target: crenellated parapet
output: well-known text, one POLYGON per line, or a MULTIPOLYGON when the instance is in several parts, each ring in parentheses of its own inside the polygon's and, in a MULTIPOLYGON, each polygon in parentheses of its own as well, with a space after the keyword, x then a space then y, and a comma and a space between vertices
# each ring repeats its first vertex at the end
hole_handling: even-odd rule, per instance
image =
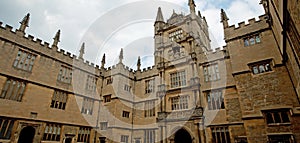
MULTIPOLYGON (((44 41, 32 35, 27 35, 26 33, 20 34, 21 31, 17 30, 19 29, 14 29, 12 26, 8 25, 3 26, 3 22, 0 22, 0 38, 14 45, 19 48, 31 51, 36 54, 45 57, 61 62, 61 63, 71 67, 81 69, 87 71, 96 71, 100 69, 99 66, 95 64, 85 60, 78 60, 79 58, 75 55, 61 48, 58 48, 56 44, 55 46, 49 44, 49 42, 44 41)), ((59 42, 58 38, 56 42, 59 42)))
POLYGON ((265 30, 269 28, 269 26, 267 22, 266 15, 261 15, 257 21, 255 18, 253 18, 248 20, 246 25, 246 22, 242 22, 238 23, 238 26, 232 25, 228 27, 224 27, 224 38, 226 42, 228 42, 237 38, 244 37, 242 36, 253 34, 254 32, 261 31, 265 30))

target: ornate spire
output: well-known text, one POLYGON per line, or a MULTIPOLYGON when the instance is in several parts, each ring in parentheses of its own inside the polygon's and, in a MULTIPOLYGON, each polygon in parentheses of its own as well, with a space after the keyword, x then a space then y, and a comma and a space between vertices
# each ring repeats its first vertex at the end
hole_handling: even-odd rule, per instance
POLYGON ((226 28, 228 27, 228 21, 229 19, 226 14, 224 10, 222 8, 221 11, 221 22, 223 23, 223 27, 226 28))
POLYGON ((54 40, 52 46, 53 47, 57 47, 58 46, 58 42, 60 42, 60 30, 58 30, 54 38, 53 37, 54 40))
POLYGON ((159 7, 158 10, 156 20, 156 22, 164 22, 163 13, 162 15, 161 7, 159 7))
POLYGON ((122 47, 120 52, 119 59, 119 63, 122 63, 123 59, 123 49, 122 47))
POLYGON ((137 66, 137 70, 140 71, 141 69, 140 70, 141 64, 141 60, 139 55, 138 57, 137 66))
POLYGON ((27 28, 29 25, 30 14, 28 13, 23 19, 20 23, 21 24, 19 30, 20 31, 25 33, 26 26, 27 28))
POLYGON ((189 0, 189 3, 188 4, 190 8, 190 12, 191 14, 195 14, 195 8, 196 6, 194 0, 189 0))
POLYGON ((78 51, 80 52, 79 55, 79 59, 83 59, 83 55, 85 52, 85 43, 83 42, 80 50, 78 51))
POLYGON ((104 68, 105 62, 105 52, 104 54, 101 61, 101 68, 104 68))

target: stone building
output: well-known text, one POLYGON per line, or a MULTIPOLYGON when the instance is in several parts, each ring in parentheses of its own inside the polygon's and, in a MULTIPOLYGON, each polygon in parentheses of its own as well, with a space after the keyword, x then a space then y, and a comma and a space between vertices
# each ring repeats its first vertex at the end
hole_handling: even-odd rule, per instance
POLYGON ((29 14, 24 17, 19 28, 15 30, 10 25, 0 26, 0 90, 0 142, 24 143, 35 142, 49 143, 56 142, 68 143, 85 142, 110 143, 114 142, 151 143, 155 142, 168 143, 235 143, 277 142, 294 143, 300 141, 299 68, 299 56, 300 52, 299 35, 299 4, 297 0, 282 1, 262 0, 261 4, 265 7, 266 14, 260 16, 258 20, 250 19, 247 24, 240 22, 237 27, 228 25, 229 16, 221 9, 221 19, 224 29, 224 37, 226 46, 212 50, 206 19, 200 12, 196 12, 194 0, 188 0, 190 13, 185 15, 174 12, 168 20, 164 19, 162 11, 159 7, 154 25, 155 65, 146 69, 141 69, 142 60, 138 59, 136 70, 131 69, 123 64, 123 49, 119 55, 119 63, 111 67, 105 67, 105 54, 99 66, 84 60, 84 52, 85 44, 83 43, 78 57, 61 49, 57 46, 60 41, 60 30, 55 34, 52 45, 25 33, 30 18, 29 14))

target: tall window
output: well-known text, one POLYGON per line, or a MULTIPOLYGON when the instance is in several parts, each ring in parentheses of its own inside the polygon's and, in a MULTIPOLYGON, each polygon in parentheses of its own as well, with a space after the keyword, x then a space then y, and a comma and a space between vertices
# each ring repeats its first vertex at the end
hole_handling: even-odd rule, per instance
POLYGON ((211 128, 212 132, 212 139, 213 141, 211 142, 218 143, 230 143, 230 136, 229 132, 228 127, 213 127, 211 128))
POLYGON ((145 83, 145 93, 148 94, 146 93, 150 93, 154 92, 154 79, 150 79, 152 80, 146 80, 145 83))
POLYGON ((179 30, 174 31, 170 33, 169 32, 169 37, 170 41, 175 41, 175 40, 183 38, 183 30, 181 29, 177 29, 179 30))
POLYGON ((155 101, 146 101, 145 103, 145 107, 144 112, 145 110, 144 114, 145 112, 145 117, 151 117, 155 116, 155 101))
POLYGON ((204 66, 204 78, 205 82, 220 80, 220 75, 219 71, 218 64, 214 64, 210 65, 204 66))
POLYGON ((12 100, 19 101, 19 102, 21 101, 26 87, 26 83, 22 81, 20 81, 13 79, 7 79, 1 93, 0 98, 12 100))
POLYGON ((179 71, 181 72, 172 73, 170 74, 171 82, 171 88, 186 86, 186 72, 184 71, 179 71))
POLYGON ((171 99, 171 106, 172 110, 177 110, 188 109, 188 96, 186 95, 182 96, 178 96, 169 98, 171 99))
POLYGON ((32 54, 33 53, 26 52, 22 50, 19 50, 16 58, 13 64, 13 67, 27 71, 31 72, 34 64, 35 58, 36 60, 36 55, 32 54))
POLYGON ((122 117, 129 118, 130 114, 131 113, 127 111, 123 111, 122 113, 122 117))
POLYGON ((111 102, 111 95, 107 95, 103 96, 104 100, 104 103, 111 102))
POLYGON ((4 119, 0 118, 0 139, 10 139, 12 131, 12 129, 14 124, 14 120, 12 120, 4 119))
POLYGON ((83 101, 81 113, 85 114, 92 115, 93 110, 94 100, 93 99, 85 98, 84 97, 83 101))
POLYGON ((121 143, 128 143, 128 140, 129 136, 125 135, 121 135, 121 143))
POLYGON ((68 95, 67 97, 67 93, 60 91, 54 91, 53 98, 52 96, 52 101, 50 106, 51 108, 55 108, 64 110, 66 106, 68 95))
POLYGON ((154 143, 155 141, 155 130, 145 130, 145 141, 143 142, 148 143, 154 143))
POLYGON ((96 91, 96 84, 97 80, 95 76, 89 75, 88 74, 86 85, 86 90, 92 91, 96 91))
POLYGON ((52 124, 47 124, 44 132, 43 139, 43 140, 50 141, 60 141, 61 127, 60 125, 52 124))
POLYGON ((107 84, 112 84, 113 82, 113 78, 110 76, 106 78, 107 84))
POLYGON ((261 40, 259 35, 257 34, 258 35, 253 35, 246 38, 244 38, 244 46, 248 46, 256 44, 261 43, 261 40))
POLYGON ((207 99, 208 109, 211 110, 223 109, 225 108, 224 103, 224 99, 222 93, 222 91, 220 90, 213 90, 215 91, 211 91, 207 93, 207 99))
POLYGON ((108 124, 107 122, 100 122, 100 130, 107 130, 108 124))
POLYGON ((258 74, 266 72, 268 72, 272 71, 270 64, 270 61, 263 61, 265 62, 260 62, 255 64, 251 64, 250 66, 252 70, 253 75, 254 74, 258 74))
POLYGON ((294 137, 291 136, 293 135, 269 135, 268 138, 268 143, 294 143, 295 141, 294 142, 294 137))
POLYGON ((90 135, 91 129, 89 128, 80 127, 79 131, 78 132, 78 137, 77 142, 81 142, 88 143, 90 139, 90 135))
POLYGON ((57 79, 57 80, 61 82, 70 84, 72 81, 72 69, 68 67, 62 66, 61 66, 57 79))
POLYGON ((264 112, 267 123, 268 124, 275 124, 286 123, 290 123, 289 115, 288 114, 288 110, 270 110, 272 111, 268 111, 264 112))

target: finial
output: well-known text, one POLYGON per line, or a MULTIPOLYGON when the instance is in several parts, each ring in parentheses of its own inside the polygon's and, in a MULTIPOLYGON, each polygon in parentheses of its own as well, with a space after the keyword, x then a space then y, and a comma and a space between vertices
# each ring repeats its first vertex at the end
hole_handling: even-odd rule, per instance
POLYGON ((54 40, 52 46, 53 47, 57 47, 58 46, 58 42, 60 42, 60 30, 58 30, 54 38, 53 37, 54 40))
POLYGON ((161 7, 159 7, 158 10, 156 20, 156 22, 164 22, 163 13, 162 15, 161 7))
POLYGON ((104 68, 105 62, 105 54, 104 52, 101 62, 101 68, 104 68))
POLYGON ((27 28, 29 25, 30 13, 28 13, 23 19, 20 23, 21 24, 19 30, 20 31, 24 33, 25 33, 26 26, 27 28))
POLYGON ((200 12, 201 11, 198 11, 198 15, 201 19, 202 16, 200 12))
POLYGON ((221 11, 221 22, 223 23, 223 27, 226 28, 228 27, 228 21, 229 19, 226 14, 224 10, 222 8, 221 11))
POLYGON ((83 59, 83 55, 85 52, 85 43, 83 42, 80 50, 78 51, 80 52, 79 55, 79 59, 83 59))
POLYGON ((196 6, 194 0, 189 0, 189 4, 188 4, 190 8, 190 12, 191 14, 195 14, 195 8, 196 6))
POLYGON ((137 70, 140 71, 141 70, 140 66, 141 68, 141 63, 140 56, 138 56, 137 66, 137 70))
POLYGON ((122 47, 120 52, 119 59, 119 63, 122 63, 123 59, 123 49, 122 47))

